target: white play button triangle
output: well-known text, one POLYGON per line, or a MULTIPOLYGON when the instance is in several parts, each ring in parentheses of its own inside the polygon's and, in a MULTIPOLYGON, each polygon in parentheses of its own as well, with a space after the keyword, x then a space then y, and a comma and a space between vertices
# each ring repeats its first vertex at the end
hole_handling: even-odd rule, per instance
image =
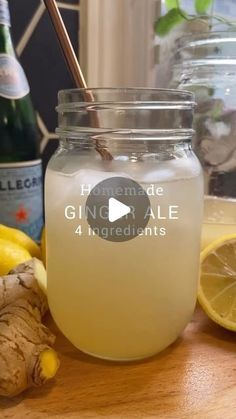
POLYGON ((131 212, 131 208, 114 198, 110 198, 109 201, 109 220, 110 222, 114 222, 119 219, 128 214, 131 212))
POLYGON ((151 206, 149 198, 145 190, 136 182, 129 178, 114 176, 98 183, 90 192, 86 201, 85 210, 88 224, 96 235, 105 240, 115 242, 125 242, 141 235, 150 219, 150 208, 151 206))

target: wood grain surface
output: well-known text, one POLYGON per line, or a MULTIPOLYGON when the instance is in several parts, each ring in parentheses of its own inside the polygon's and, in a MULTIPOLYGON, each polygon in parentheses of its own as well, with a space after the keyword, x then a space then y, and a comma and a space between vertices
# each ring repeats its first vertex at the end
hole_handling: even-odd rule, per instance
MULTIPOLYGON (((21 419, 80 419, 87 418, 98 419, 102 418, 123 419, 165 418, 172 419, 236 419, 236 334, 224 330, 209 321, 201 310, 197 309, 193 319, 179 340, 160 355, 154 357, 144 362, 124 364, 107 362, 94 359, 79 352, 57 331, 57 343, 56 348, 60 354, 61 362, 61 367, 55 380, 41 388, 35 388, 12 400, 0 398, 0 418, 21 419)), ((52 320, 48 318, 48 323, 55 329, 52 320)))

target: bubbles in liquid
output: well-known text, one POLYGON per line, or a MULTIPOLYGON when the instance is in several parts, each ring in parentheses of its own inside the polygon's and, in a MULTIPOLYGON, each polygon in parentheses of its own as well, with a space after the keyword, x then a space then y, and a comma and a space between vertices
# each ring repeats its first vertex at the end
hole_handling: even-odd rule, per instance
POLYGON ((236 223, 236 200, 227 198, 221 198, 213 196, 206 196, 204 202, 204 223, 216 223, 225 224, 236 223))
POLYGON ((129 174, 133 176, 136 181, 142 184, 155 183, 169 182, 173 182, 177 181, 181 179, 186 179, 194 177, 199 175, 201 171, 201 168, 195 156, 188 158, 174 158, 169 160, 163 161, 153 160, 155 161, 139 162, 129 166, 130 173, 129 174))
POLYGON ((90 185, 93 187, 97 184, 106 179, 110 177, 127 177, 127 174, 122 172, 115 172, 99 171, 86 169, 82 169, 77 171, 77 172, 73 174, 74 180, 75 182, 79 184, 90 185))
POLYGON ((50 195, 50 199, 55 202, 55 205, 59 206, 63 202, 67 202, 67 205, 71 204, 72 200, 79 199, 81 195, 82 187, 83 186, 85 190, 92 189, 96 185, 102 181, 110 177, 129 177, 126 173, 120 172, 111 172, 95 170, 87 169, 81 169, 69 174, 61 173, 53 170, 47 169, 47 190, 50 195), (60 190, 62 194, 58 194, 58 190, 60 190))
POLYGON ((169 160, 161 161, 157 159, 150 160, 124 161, 119 159, 110 161, 101 161, 101 158, 91 160, 88 156, 75 156, 70 156, 70 161, 66 158, 61 158, 59 167, 50 164, 48 170, 53 171, 58 177, 58 182, 63 183, 62 178, 70 179, 70 189, 72 186, 76 190, 78 185, 82 183, 94 185, 110 177, 127 177, 132 179, 141 184, 171 182, 182 179, 187 179, 199 175, 201 170, 200 165, 195 156, 188 156, 188 158, 184 155, 178 158, 174 157, 169 160))

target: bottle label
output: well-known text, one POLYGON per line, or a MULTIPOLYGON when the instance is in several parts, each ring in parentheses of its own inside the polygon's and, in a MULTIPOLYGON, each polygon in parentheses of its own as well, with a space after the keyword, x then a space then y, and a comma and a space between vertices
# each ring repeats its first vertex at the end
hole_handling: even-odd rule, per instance
POLYGON ((0 223, 20 229, 33 238, 35 241, 39 242, 43 225, 43 204, 42 181, 42 169, 41 160, 37 160, 22 163, 0 164, 0 223))
POLYGON ((0 24, 5 25, 10 27, 11 26, 10 21, 10 16, 8 4, 7 0, 0 0, 0 24))
POLYGON ((19 99, 27 95, 30 90, 29 85, 27 80, 23 69, 20 64, 15 57, 11 56, 7 54, 0 54, 0 96, 9 99, 19 99))

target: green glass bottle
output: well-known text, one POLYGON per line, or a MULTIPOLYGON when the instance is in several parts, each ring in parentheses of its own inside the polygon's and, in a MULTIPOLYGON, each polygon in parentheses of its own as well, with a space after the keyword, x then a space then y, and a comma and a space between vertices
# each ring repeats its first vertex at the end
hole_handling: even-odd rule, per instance
POLYGON ((31 102, 29 86, 24 71, 16 57, 10 31, 10 20, 9 9, 7 0, 0 0, 0 223, 10 226, 18 228, 24 231, 37 241, 39 241, 43 224, 42 176, 42 167, 40 158, 39 137, 34 110, 31 102))

